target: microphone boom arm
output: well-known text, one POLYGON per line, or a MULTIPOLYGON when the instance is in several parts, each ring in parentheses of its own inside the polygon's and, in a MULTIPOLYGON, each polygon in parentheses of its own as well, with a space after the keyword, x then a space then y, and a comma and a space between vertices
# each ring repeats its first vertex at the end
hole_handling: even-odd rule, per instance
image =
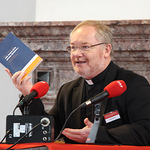
POLYGON ((79 106, 79 108, 83 108, 89 105, 98 103, 99 102, 100 102, 110 94, 105 90, 106 91, 103 91, 90 99, 87 101, 83 103, 79 106))

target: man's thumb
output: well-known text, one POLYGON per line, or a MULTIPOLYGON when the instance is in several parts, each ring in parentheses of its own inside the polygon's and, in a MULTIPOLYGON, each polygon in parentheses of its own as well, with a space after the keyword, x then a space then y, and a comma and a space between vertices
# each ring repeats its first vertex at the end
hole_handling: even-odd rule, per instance
POLYGON ((88 120, 90 119, 86 118, 84 120, 85 125, 89 127, 92 127, 93 123, 88 120))

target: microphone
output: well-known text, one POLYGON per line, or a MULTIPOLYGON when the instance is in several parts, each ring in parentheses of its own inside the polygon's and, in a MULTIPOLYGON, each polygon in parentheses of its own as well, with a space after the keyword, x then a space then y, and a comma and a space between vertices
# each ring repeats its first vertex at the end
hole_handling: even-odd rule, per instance
POLYGON ((118 80, 114 81, 108 84, 104 89, 104 91, 97 95, 87 101, 83 103, 78 107, 71 112, 67 118, 59 134, 54 141, 54 142, 58 140, 62 133, 64 129, 67 122, 72 114, 76 111, 81 108, 83 108, 89 105, 94 104, 95 104, 102 101, 103 99, 107 97, 109 98, 118 96, 125 92, 127 88, 126 83, 122 80, 118 80))
POLYGON ((122 80, 117 80, 115 81, 114 81, 108 84, 104 89, 104 91, 97 95, 93 97, 87 101, 83 103, 79 106, 79 108, 83 108, 89 105, 94 104, 95 104, 102 101, 103 99, 107 97, 109 98, 116 97, 120 95, 125 92, 127 88, 126 83, 122 80))
POLYGON ((25 96, 17 105, 16 108, 19 107, 20 107, 27 104, 34 98, 39 98, 43 96, 48 92, 49 88, 49 87, 48 83, 44 81, 39 81, 41 82, 36 82, 38 83, 34 84, 30 91, 30 94, 25 96))

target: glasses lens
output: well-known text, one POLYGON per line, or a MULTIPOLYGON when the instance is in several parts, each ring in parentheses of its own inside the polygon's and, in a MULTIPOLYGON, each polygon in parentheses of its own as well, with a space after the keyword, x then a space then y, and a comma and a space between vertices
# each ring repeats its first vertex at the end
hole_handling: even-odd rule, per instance
POLYGON ((86 52, 90 50, 90 46, 84 45, 86 46, 81 46, 81 48, 80 49, 84 52, 86 52))

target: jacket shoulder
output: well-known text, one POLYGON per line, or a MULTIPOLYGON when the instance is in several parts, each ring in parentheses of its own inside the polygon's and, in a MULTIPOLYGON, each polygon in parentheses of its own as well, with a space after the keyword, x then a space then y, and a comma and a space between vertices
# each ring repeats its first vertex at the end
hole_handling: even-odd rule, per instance
POLYGON ((147 82, 148 83, 147 79, 145 77, 138 74, 134 72, 129 70, 125 70, 124 68, 118 68, 117 73, 117 78, 121 80, 121 79, 125 81, 127 85, 128 83, 130 86, 130 84, 134 82, 132 81, 139 82, 141 81, 146 83, 147 82))
POLYGON ((67 89, 65 88, 70 89, 71 89, 79 85, 80 83, 84 81, 85 80, 81 77, 80 77, 76 79, 66 83, 61 86, 61 88, 67 89))

